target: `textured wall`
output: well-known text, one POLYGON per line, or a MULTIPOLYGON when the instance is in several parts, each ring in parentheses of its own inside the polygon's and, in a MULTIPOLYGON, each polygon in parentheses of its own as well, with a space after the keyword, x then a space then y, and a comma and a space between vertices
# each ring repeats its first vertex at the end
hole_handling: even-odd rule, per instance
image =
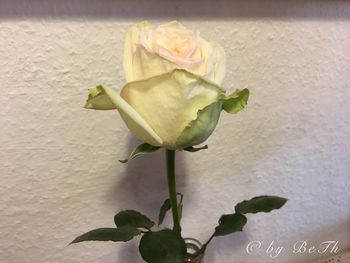
MULTIPOLYGON (((204 37, 217 40, 226 48, 228 60, 228 74, 224 84, 228 88, 249 87, 252 93, 248 109, 236 116, 222 115, 218 128, 208 142, 209 150, 196 153, 182 153, 178 155, 178 188, 185 196, 183 228, 186 235, 196 237, 203 241, 208 237, 220 214, 231 211, 235 202, 260 194, 276 194, 288 197, 290 201, 282 210, 268 214, 251 216, 244 233, 216 239, 210 248, 205 262, 257 262, 256 257, 245 253, 245 247, 250 241, 261 240, 265 245, 274 240, 288 249, 296 240, 306 240, 314 244, 326 240, 339 240, 342 250, 350 247, 350 179, 350 139, 350 1, 264 1, 202 1, 198 8, 196 2, 182 1, 143 1, 142 5, 134 1, 24 1, 15 0, 0 2, 0 80, 1 86, 0 151, 0 263, 27 263, 79 262, 90 263, 141 262, 136 241, 125 244, 103 243, 87 243, 66 247, 74 237, 90 229, 105 226, 113 226, 113 215, 118 211, 127 208, 137 209, 156 219, 161 201, 167 196, 163 152, 143 157, 124 166, 116 161, 126 156, 138 142, 131 136, 116 112, 89 111, 82 108, 89 87, 102 84, 119 89, 123 83, 121 64, 123 39, 126 28, 132 23, 145 18, 156 20, 180 19, 189 27, 201 30, 204 37)), ((294 255, 287 251, 278 259, 272 260, 264 255, 259 257, 259 262, 307 262, 321 255, 294 255)))

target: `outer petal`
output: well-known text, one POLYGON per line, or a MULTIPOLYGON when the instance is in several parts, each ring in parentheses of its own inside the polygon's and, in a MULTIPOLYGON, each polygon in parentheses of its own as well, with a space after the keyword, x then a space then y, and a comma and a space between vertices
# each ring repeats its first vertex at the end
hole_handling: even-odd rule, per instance
POLYGON ((139 45, 140 41, 140 32, 142 28, 146 28, 151 26, 151 24, 147 21, 143 21, 129 28, 126 34, 124 46, 124 56, 123 63, 124 71, 127 82, 131 81, 134 79, 133 68, 133 60, 134 54, 139 45))
POLYGON ((181 148, 185 148, 193 145, 197 145, 203 142, 211 135, 215 128, 218 122, 222 108, 222 101, 217 101, 198 111, 197 118, 189 123, 187 127, 183 131, 178 139, 176 144, 181 148))
POLYGON ((94 88, 89 89, 89 93, 88 98, 84 107, 84 108, 88 109, 103 110, 108 110, 117 109, 116 105, 111 100, 105 91, 104 87, 100 85, 94 88))
POLYGON ((158 136, 150 126, 139 113, 138 113, 123 99, 115 92, 111 89, 100 86, 89 90, 90 93, 87 101, 85 107, 91 109, 105 110, 117 108, 121 116, 128 127, 135 135, 137 137, 141 140, 155 146, 159 146, 163 143, 162 139, 158 136))
POLYGON ((163 141, 163 145, 167 148, 173 149, 177 148, 176 142, 184 129, 192 120, 197 119, 197 111, 219 100, 220 96, 224 92, 220 87, 213 83, 207 81, 199 76, 193 74, 184 70, 173 70, 171 72, 144 80, 126 84, 122 90, 121 95, 146 121, 160 137, 163 141))
POLYGON ((214 82, 219 84, 220 85, 223 81, 226 74, 226 57, 225 52, 223 47, 217 43, 213 42, 214 43, 211 43, 213 47, 213 51, 210 60, 209 64, 211 65, 211 71, 207 73, 208 75, 207 77, 214 82))
POLYGON ((172 63, 162 58, 158 55, 150 52, 145 49, 140 43, 141 31, 145 29, 150 29, 152 25, 148 22, 144 21, 133 26, 129 28, 126 35, 124 47, 124 55, 123 64, 126 80, 126 82, 130 82, 151 77, 157 75, 165 73, 170 71, 175 67, 172 63))

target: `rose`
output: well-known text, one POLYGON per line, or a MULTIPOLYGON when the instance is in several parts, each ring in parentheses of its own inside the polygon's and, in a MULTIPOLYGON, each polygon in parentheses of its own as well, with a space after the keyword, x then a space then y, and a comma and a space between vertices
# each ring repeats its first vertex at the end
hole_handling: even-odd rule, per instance
POLYGON ((87 108, 100 109, 118 109, 123 119, 131 131, 140 139, 152 145, 158 146, 162 146, 169 149, 183 148, 201 143, 211 134, 215 127, 219 117, 222 107, 222 100, 220 100, 224 95, 224 91, 217 85, 184 70, 178 70, 176 69, 171 72, 155 76, 145 80, 130 82, 125 85, 121 92, 121 97, 116 94, 113 90, 100 86, 90 90, 90 95, 86 105, 87 108))
POLYGON ((225 97, 225 90, 217 84, 221 82, 224 72, 224 56, 221 48, 214 49, 219 46, 211 44, 200 38, 198 33, 194 33, 186 29, 179 22, 173 22, 153 28, 149 23, 144 22, 131 27, 127 34, 125 45, 124 65, 127 82, 121 91, 120 96, 110 89, 99 86, 91 90, 85 108, 104 110, 117 109, 128 127, 139 139, 154 146, 161 146, 168 149, 181 149, 202 143, 208 138, 215 128, 222 109, 234 114, 242 109, 246 104, 249 94, 248 90, 238 90, 229 96, 225 97))
POLYGON ((176 68, 183 69, 204 77, 218 84, 221 84, 225 74, 225 53, 223 48, 218 44, 214 42, 209 42, 200 37, 199 32, 194 32, 187 29, 180 23, 175 21, 157 26, 154 26, 145 21, 132 26, 127 32, 124 50, 124 69, 127 82, 147 78, 165 73, 176 68))

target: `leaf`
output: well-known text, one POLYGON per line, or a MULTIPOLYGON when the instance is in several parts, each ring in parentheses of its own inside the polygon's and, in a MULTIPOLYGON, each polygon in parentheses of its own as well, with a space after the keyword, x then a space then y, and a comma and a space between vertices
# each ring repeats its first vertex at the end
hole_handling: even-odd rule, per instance
POLYGON ((222 215, 219 221, 219 225, 215 228, 215 231, 214 236, 222 236, 230 234, 235 232, 242 231, 243 228, 247 222, 247 218, 244 215, 237 213, 234 214, 222 215))
POLYGON ((101 228, 90 231, 80 236, 73 240, 70 244, 77 243, 85 241, 121 241, 125 242, 130 240, 135 236, 139 235, 142 232, 137 229, 133 227, 123 226, 125 227, 113 228, 101 228))
POLYGON ((142 257, 146 262, 151 263, 183 263, 183 260, 186 254, 186 247, 184 241, 179 234, 169 229, 165 229, 157 232, 148 232, 143 235, 140 242, 139 247, 140 252, 142 257))
MULTIPOLYGON (((171 209, 171 205, 170 200, 168 197, 163 203, 160 209, 158 220, 158 226, 162 224, 166 215, 166 213, 171 209)), ((182 206, 183 208, 182 202, 183 198, 183 194, 179 193, 176 194, 180 196, 180 200, 178 204, 179 218, 179 220, 181 220, 182 214, 182 206)))
POLYGON ((127 226, 135 228, 144 228, 149 229, 153 227, 154 223, 153 221, 152 221, 147 217, 136 211, 132 210, 124 210, 115 215, 114 219, 115 223, 118 228, 121 227, 127 226))
POLYGON ((233 214, 222 215, 219 220, 219 225, 217 226, 216 227, 214 232, 208 240, 200 249, 197 253, 200 254, 204 254, 204 251, 205 253, 207 247, 214 237, 219 236, 223 236, 234 233, 234 232, 238 232, 243 230, 243 228, 247 222, 247 218, 244 215, 237 213, 233 214))
POLYGON ((166 199, 160 209, 158 220, 158 226, 162 224, 166 215, 167 211, 168 211, 172 208, 171 207, 170 199, 166 199))
POLYGON ((235 91, 226 98, 223 103, 223 109, 227 112, 233 114, 237 113, 245 108, 245 105, 246 107, 249 96, 249 90, 247 89, 240 90, 238 89, 235 91))
POLYGON ((196 152, 204 149, 208 149, 208 146, 207 145, 203 145, 205 146, 194 148, 196 147, 191 146, 184 148, 185 151, 192 152, 196 152))
POLYGON ((275 196, 258 196, 248 200, 247 200, 237 204, 235 207, 235 212, 245 214, 250 213, 266 212, 265 213, 272 211, 272 210, 281 208, 287 201, 287 199, 281 197, 275 196))
POLYGON ((128 158, 124 160, 118 160, 122 163, 126 163, 131 160, 140 155, 142 155, 146 153, 150 153, 156 151, 160 148, 159 146, 155 146, 145 143, 143 143, 134 149, 128 158))

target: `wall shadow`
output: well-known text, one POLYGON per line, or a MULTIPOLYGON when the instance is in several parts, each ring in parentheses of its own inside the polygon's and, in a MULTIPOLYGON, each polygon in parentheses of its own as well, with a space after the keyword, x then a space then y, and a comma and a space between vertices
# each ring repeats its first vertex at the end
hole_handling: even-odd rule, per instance
POLYGON ((280 19, 323 19, 350 19, 350 1, 338 0, 296 0, 292 1, 274 0, 264 1, 263 6, 260 0, 215 0, 215 5, 213 0, 203 0, 199 1, 193 0, 150 0, 146 1, 136 0, 101 0, 97 1, 93 0, 73 0, 75 1, 63 0, 59 1, 55 0, 18 0, 6 1, 0 1, 0 20, 33 18, 60 19, 70 18, 77 19, 81 18, 98 19, 128 19, 132 20, 150 18, 196 18, 205 17, 207 20, 212 18, 219 19, 231 18, 240 19, 257 19, 261 18, 280 19))

